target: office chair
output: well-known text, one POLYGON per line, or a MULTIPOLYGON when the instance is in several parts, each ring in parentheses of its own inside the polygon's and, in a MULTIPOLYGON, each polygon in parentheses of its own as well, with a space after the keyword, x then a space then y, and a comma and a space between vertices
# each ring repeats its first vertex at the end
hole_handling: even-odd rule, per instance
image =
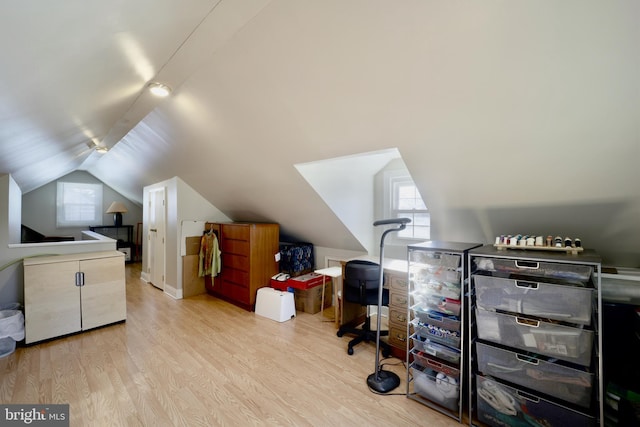
MULTIPOLYGON (((344 300, 350 302, 359 304, 363 306, 367 306, 367 312, 365 321, 361 328, 352 327, 347 325, 341 326, 336 335, 341 338, 345 333, 357 335, 348 344, 348 354, 352 356, 354 352, 353 347, 361 342, 376 342, 377 337, 376 330, 371 330, 371 320, 369 306, 378 305, 380 276, 380 268, 379 264, 363 260, 354 260, 346 263, 344 275, 343 294, 344 300)), ((391 347, 385 342, 378 340, 380 346, 384 357, 388 357, 391 353, 391 347)), ((382 305, 388 306, 389 300, 389 294, 388 289, 383 289, 382 298, 382 305)), ((388 331, 380 331, 380 335, 388 335, 388 331)))

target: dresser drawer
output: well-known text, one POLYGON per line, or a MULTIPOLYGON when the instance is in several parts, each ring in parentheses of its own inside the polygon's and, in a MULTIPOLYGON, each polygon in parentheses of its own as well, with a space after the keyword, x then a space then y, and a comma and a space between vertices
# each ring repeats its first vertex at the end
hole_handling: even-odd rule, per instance
POLYGON ((555 320, 586 325, 591 324, 592 312, 593 289, 575 286, 550 284, 542 282, 518 280, 479 275, 473 275, 476 292, 477 304, 481 307, 488 309, 490 308, 555 320))
POLYGON ((388 274, 386 278, 386 284, 389 289, 390 293, 397 292, 406 294, 408 287, 408 281, 406 276, 400 276, 392 274, 388 274))
POLYGON ((554 427, 581 426, 596 426, 595 418, 543 398, 503 384, 492 379, 477 375, 477 399, 478 417, 481 422, 491 426, 513 426, 530 425, 554 427), (531 423, 522 421, 530 419, 531 423))
POLYGON ((248 256, 250 252, 249 247, 250 249, 250 244, 248 241, 238 240, 224 239, 221 246, 221 250, 222 254, 229 253, 241 255, 248 256))
POLYGON ((513 274, 521 276, 548 278, 570 281, 576 281, 584 283, 589 282, 593 273, 593 267, 585 265, 578 265, 562 263, 542 262, 514 259, 487 258, 479 257, 474 259, 479 270, 490 272, 502 277, 508 277, 513 274))
POLYGON ((572 327, 500 313, 485 310, 481 308, 476 308, 476 313, 478 337, 484 340, 560 359, 585 366, 589 366, 591 361, 594 332, 590 330, 572 327))
POLYGON ((233 225, 227 224, 221 224, 222 234, 225 239, 229 239, 242 240, 248 241, 250 238, 250 225, 234 224, 233 225))
POLYGON ((245 256, 229 253, 222 253, 222 260, 223 270, 227 268, 240 269, 238 270, 249 271, 249 258, 245 256))
POLYGON ((391 293, 390 294, 390 299, 389 304, 390 306, 403 307, 406 309, 408 302, 408 297, 405 291, 404 293, 393 292, 391 293))
MULTIPOLYGON (((222 277, 226 282, 230 282, 242 287, 247 288, 249 287, 249 272, 228 267, 222 270, 222 277)), ((215 288, 215 281, 214 286, 215 288)))
POLYGON ((388 343, 394 347, 401 349, 406 352, 407 338, 407 328, 406 323, 402 325, 392 324, 389 325, 389 330, 388 343))
POLYGON ((576 369, 518 353, 477 342, 476 346, 479 371, 486 375, 505 380, 510 382, 587 408, 590 406, 594 374, 583 370, 576 369))
POLYGON ((406 328, 407 318, 407 308, 405 307, 398 309, 390 307, 389 310, 389 322, 397 323, 400 324, 404 324, 406 328))

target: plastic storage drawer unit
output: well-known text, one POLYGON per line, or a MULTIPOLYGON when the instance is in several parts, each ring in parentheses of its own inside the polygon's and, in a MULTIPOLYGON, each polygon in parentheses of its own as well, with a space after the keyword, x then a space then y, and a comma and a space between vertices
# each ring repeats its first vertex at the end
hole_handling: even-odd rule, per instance
POLYGON ((577 286, 559 285, 526 280, 518 280, 479 275, 474 275, 473 279, 475 284, 477 303, 480 307, 491 308, 572 323, 587 325, 591 325, 593 289, 577 286))
POLYGON ((586 408, 590 407, 594 374, 583 370, 577 369, 546 361, 542 359, 518 353, 477 342, 477 350, 478 370, 484 374, 505 380, 517 385, 523 386, 586 408))
POLYGON ((554 427, 595 426, 596 422, 595 417, 582 413, 532 394, 526 393, 518 389, 502 384, 495 380, 477 375, 477 396, 478 418, 482 422, 491 426, 537 426, 554 427))
POLYGON ((556 358, 589 367, 591 361, 594 332, 590 330, 572 327, 500 313, 485 310, 481 308, 476 308, 476 316, 478 327, 478 337, 481 339, 556 358))

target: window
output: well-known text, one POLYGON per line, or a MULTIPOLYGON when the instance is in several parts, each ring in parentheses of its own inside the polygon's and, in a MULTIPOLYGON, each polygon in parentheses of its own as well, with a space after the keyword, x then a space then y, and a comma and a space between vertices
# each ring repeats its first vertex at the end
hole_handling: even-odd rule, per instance
POLYGON ((410 176, 397 175, 388 177, 387 187, 389 192, 390 206, 389 217, 398 218, 407 218, 411 219, 411 223, 407 224, 406 228, 398 233, 398 238, 426 240, 430 239, 430 214, 418 190, 410 176))
POLYGON ((103 216, 102 201, 103 188, 101 184, 58 182, 57 187, 57 227, 77 227, 84 226, 101 225, 103 216))

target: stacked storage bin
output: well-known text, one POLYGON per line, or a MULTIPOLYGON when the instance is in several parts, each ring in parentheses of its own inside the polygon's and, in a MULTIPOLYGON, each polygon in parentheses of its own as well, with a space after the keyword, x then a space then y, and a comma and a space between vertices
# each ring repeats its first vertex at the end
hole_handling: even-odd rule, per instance
POLYGON ((459 421, 462 419, 463 378, 464 364, 462 346, 463 342, 464 308, 463 290, 466 273, 465 267, 467 259, 466 251, 480 244, 441 242, 432 241, 408 247, 409 267, 409 298, 410 326, 413 331, 407 351, 408 380, 407 397, 420 402, 459 421))
POLYGON ((470 281, 471 291, 471 358, 470 369, 472 373, 470 404, 479 421, 494 426, 533 425, 556 426, 591 426, 602 422, 602 409, 601 366, 598 335, 601 328, 598 313, 600 305, 598 287, 600 264, 598 255, 586 251, 579 255, 510 250, 500 251, 488 246, 470 251, 470 262, 477 268, 470 281))

